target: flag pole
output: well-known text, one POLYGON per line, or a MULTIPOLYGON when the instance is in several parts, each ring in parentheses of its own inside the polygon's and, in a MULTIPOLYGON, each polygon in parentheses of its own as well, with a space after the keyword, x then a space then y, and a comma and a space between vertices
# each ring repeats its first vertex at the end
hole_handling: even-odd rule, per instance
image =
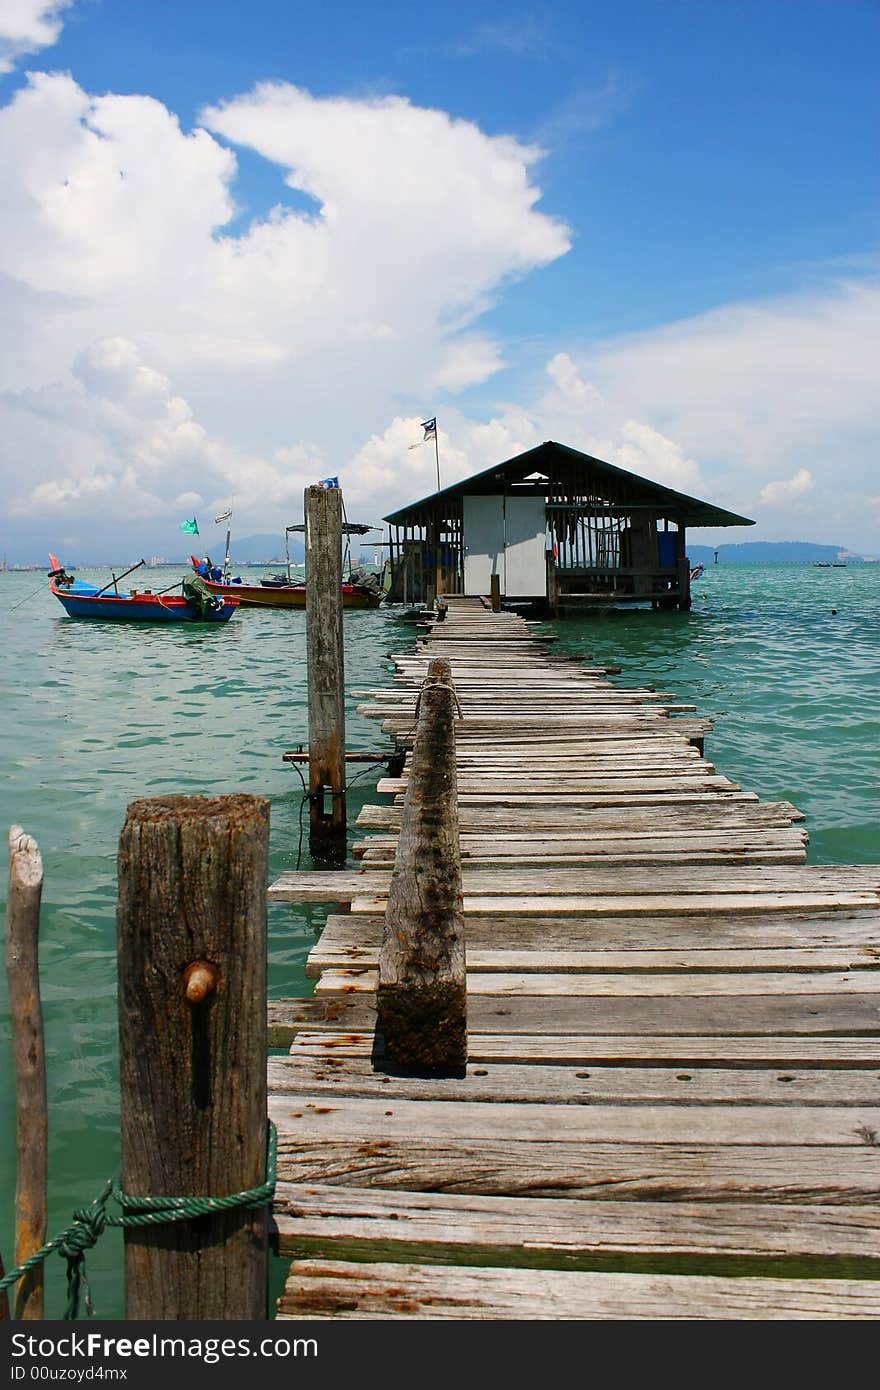
POLYGON ((234 503, 234 499, 231 499, 230 510, 230 515, 227 527, 226 540, 226 548, 224 566, 224 583, 228 583, 231 573, 230 549, 231 533, 231 517, 234 503))
POLYGON ((437 478, 437 491, 440 492, 441 488, 440 474, 439 457, 438 430, 437 422, 435 417, 435 427, 434 431, 435 447, 435 454, 437 478))

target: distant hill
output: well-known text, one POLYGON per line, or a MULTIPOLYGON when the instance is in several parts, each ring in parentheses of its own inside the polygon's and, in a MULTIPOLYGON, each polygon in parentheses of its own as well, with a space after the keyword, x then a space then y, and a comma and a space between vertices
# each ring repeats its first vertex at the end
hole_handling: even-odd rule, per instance
POLYGON ((688 556, 692 564, 712 565, 717 550, 718 564, 747 564, 825 562, 833 563, 840 558, 857 561, 863 557, 850 555, 845 547, 804 542, 756 542, 722 545, 715 547, 689 543, 687 547, 688 556))
MULTIPOLYGON (((231 557, 234 564, 242 566, 252 564, 285 562, 285 543, 283 534, 273 534, 259 534, 243 537, 232 536, 231 547, 231 557)), ((218 526, 216 534, 207 548, 214 560, 222 560, 225 549, 225 534, 218 526)), ((305 554, 303 541, 298 537, 292 535, 289 539, 290 558, 292 562, 303 562, 305 554)), ((207 543, 203 536, 202 543, 205 547, 207 543)))
MULTIPOLYGON (((235 565, 242 566, 253 564, 283 562, 285 557, 284 536, 259 534, 240 538, 233 535, 231 545, 231 559, 235 565)), ((304 541, 300 535, 290 535, 289 540, 290 560, 294 563, 303 563, 305 558, 304 541)), ((370 537, 351 536, 352 561, 357 564, 362 546, 365 551, 370 549, 370 537)), ((218 543, 213 543, 210 552, 213 559, 221 558, 225 547, 225 532, 218 543)))

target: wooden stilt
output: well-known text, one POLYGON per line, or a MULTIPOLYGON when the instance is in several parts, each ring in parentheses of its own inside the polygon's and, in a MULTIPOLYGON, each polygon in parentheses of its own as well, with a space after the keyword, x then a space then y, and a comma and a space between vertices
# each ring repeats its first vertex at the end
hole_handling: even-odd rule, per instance
POLYGON ((309 842, 311 856, 325 864, 346 862, 345 731, 341 537, 342 533, 342 495, 339 489, 314 486, 305 489, 307 666, 308 696, 310 825, 309 842))
MULTIPOLYGON (((129 806, 119 845, 118 953, 123 1191, 132 1196, 227 1196, 259 1186, 266 1179, 266 894, 269 819, 266 800, 242 795, 213 798, 183 797, 135 801, 129 806)), ((125 1228, 126 1319, 132 1320, 248 1320, 266 1317, 268 1209, 236 1207, 178 1222, 125 1228)))
MULTIPOLYGON (((38 945, 43 869, 38 845, 19 826, 12 826, 9 835, 9 886, 6 917, 6 959, 15 1079, 17 1173, 14 1266, 21 1264, 45 1243, 47 1219, 47 1099, 45 1051, 39 978, 38 945)), ((19 1280, 14 1298, 13 1317, 19 1320, 42 1320, 44 1296, 43 1265, 37 1265, 19 1280)))

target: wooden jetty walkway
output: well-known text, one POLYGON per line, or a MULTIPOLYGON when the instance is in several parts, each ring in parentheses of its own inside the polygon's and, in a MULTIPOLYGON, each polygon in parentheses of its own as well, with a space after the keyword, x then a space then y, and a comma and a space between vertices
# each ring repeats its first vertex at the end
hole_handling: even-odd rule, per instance
POLYGON ((411 745, 419 691, 431 657, 448 657, 462 717, 456 724, 458 814, 467 969, 468 1062, 461 1075, 418 1077, 388 1067, 375 1036, 378 957, 409 769, 378 784, 393 800, 363 808, 357 869, 284 874, 269 890, 271 899, 331 901, 338 907, 308 959, 315 997, 270 1004, 270 1038, 291 1052, 269 1060, 269 1110, 279 1137, 279 1180, 273 1212, 279 1249, 293 1261, 278 1315, 293 1318, 808 1319, 880 1316, 880 873, 876 866, 807 866, 801 814, 788 802, 765 803, 721 774, 702 755, 707 722, 672 695, 613 682, 605 669, 563 660, 521 617, 450 598, 446 618, 429 627, 413 651, 397 656, 394 688, 372 691, 364 707, 400 745, 411 745))

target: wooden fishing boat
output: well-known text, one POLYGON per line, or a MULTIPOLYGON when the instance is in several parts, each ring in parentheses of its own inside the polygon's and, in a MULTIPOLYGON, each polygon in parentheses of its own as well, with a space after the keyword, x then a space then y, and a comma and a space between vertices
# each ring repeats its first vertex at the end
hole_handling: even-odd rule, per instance
POLYGON ((123 592, 118 589, 119 581, 144 564, 143 560, 102 588, 77 579, 60 565, 57 557, 50 553, 49 589, 71 617, 117 621, 131 621, 157 623, 178 622, 228 622, 238 605, 238 597, 218 597, 209 592, 198 576, 186 577, 182 582, 182 592, 176 594, 171 592, 155 593, 150 590, 123 592))
MULTIPOLYGON (((306 586, 303 582, 280 583, 274 581, 270 584, 252 583, 234 577, 226 582, 201 575, 206 586, 213 594, 226 597, 234 597, 244 606, 276 607, 306 609, 306 586)), ((363 584, 354 582, 342 584, 342 598, 343 608, 354 609, 378 608, 382 597, 381 589, 373 589, 363 584)), ((197 571, 198 558, 192 555, 193 569, 197 571)))
MULTIPOLYGON (((232 510, 214 520, 227 522, 225 560, 222 566, 212 564, 209 555, 200 560, 195 554, 190 556, 192 566, 211 592, 219 596, 236 597, 242 605, 249 606, 306 609, 306 587, 304 582, 293 577, 289 541, 290 534, 305 531, 303 522, 285 527, 286 572, 258 582, 250 582, 232 574, 230 555, 232 510)), ((386 591, 378 577, 365 571, 352 571, 349 559, 349 577, 342 585, 342 605, 344 609, 371 609, 379 606, 386 591)), ((378 528, 362 524, 343 522, 342 533, 346 540, 346 559, 348 555, 348 538, 353 535, 363 535, 378 528)))

